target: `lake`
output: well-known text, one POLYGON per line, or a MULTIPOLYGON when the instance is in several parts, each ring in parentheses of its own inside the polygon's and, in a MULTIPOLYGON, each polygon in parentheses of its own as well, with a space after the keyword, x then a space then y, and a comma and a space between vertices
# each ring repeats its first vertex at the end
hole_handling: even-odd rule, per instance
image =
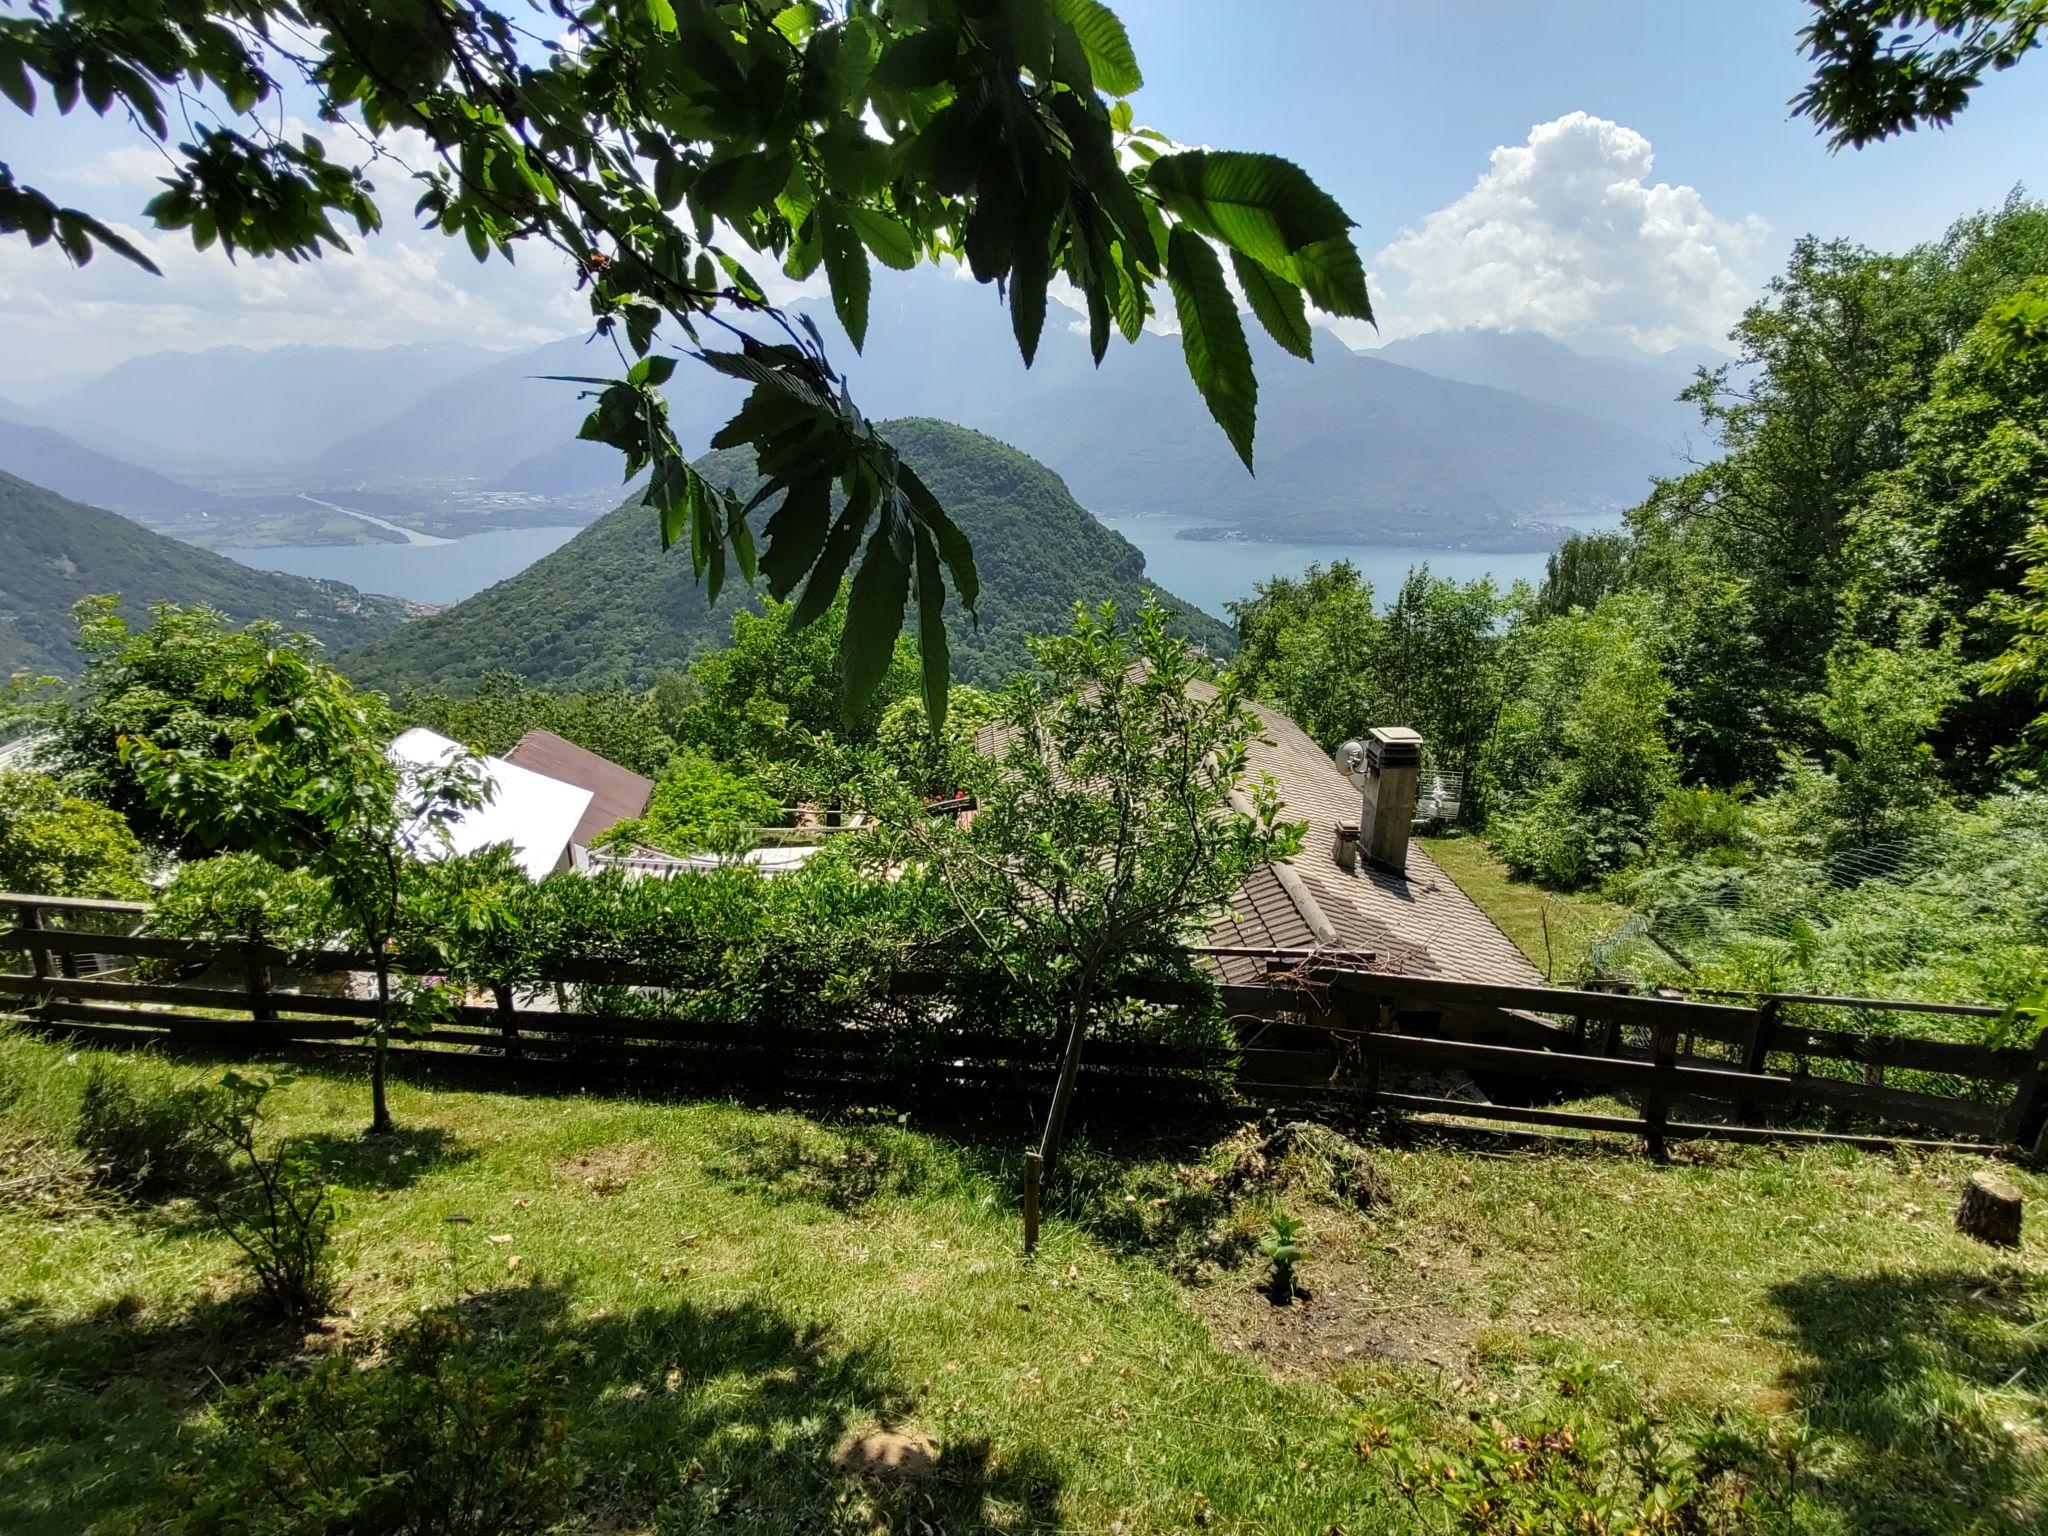
POLYGON ((343 581, 363 591, 437 604, 455 603, 521 571, 581 532, 581 525, 493 530, 439 545, 385 544, 347 546, 224 548, 218 552, 255 568, 343 581))
MULTIPOLYGON (((1100 519, 1143 551, 1149 580, 1220 618, 1228 618, 1225 604, 1251 598, 1256 583, 1275 575, 1297 575, 1310 564, 1350 560, 1371 583, 1378 607, 1389 607, 1412 566, 1427 563, 1434 575, 1463 582, 1489 575, 1502 590, 1517 580, 1541 583, 1549 551, 1494 552, 1409 546, 1190 540, 1176 537, 1179 528, 1203 525, 1202 520, 1159 516, 1135 516, 1100 519)), ((1589 528, 1616 526, 1618 517, 1571 519, 1573 525, 1589 528)))
MULTIPOLYGON (((1166 515, 1101 519, 1144 551, 1150 580, 1218 617, 1228 619, 1225 604, 1251 597, 1255 583, 1276 574, 1297 575, 1309 564, 1349 559, 1371 580, 1379 606, 1390 604, 1411 567, 1426 562, 1434 574, 1466 582, 1489 574, 1502 589, 1519 579, 1537 583, 1543 578, 1547 551, 1492 552, 1407 546, 1188 540, 1176 537, 1177 530, 1200 522, 1166 515)), ((581 532, 579 525, 499 530, 437 545, 382 544, 354 546, 227 548, 219 552, 256 568, 344 581, 362 590, 438 604, 455 603, 518 572, 581 532)), ((1574 526, 1613 526, 1619 519, 1572 519, 1574 526)))

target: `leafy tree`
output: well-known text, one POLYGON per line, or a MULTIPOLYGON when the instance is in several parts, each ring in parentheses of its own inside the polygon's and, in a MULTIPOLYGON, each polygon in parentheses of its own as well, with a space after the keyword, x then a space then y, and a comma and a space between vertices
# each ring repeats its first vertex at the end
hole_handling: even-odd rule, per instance
POLYGON ((1811 0, 1815 14, 1799 36, 1817 66, 1813 79, 1791 102, 1797 115, 1810 116, 1829 137, 1831 148, 1857 147, 1929 124, 1944 128, 1966 104, 1987 73, 2010 68, 2040 43, 2048 18, 2048 4, 2040 0, 1924 0, 1913 5, 1896 0, 1811 0))
MULTIPOLYGON (((867 333, 871 256, 895 268, 962 253, 976 280, 1001 285, 1024 363, 1034 359, 1056 275, 1081 293, 1098 362, 1114 327, 1135 341, 1163 286, 1171 294, 1190 375, 1234 447, 1250 466, 1258 387, 1219 246, 1260 322, 1289 352, 1312 354, 1307 308, 1370 320, 1364 273, 1344 211, 1292 163, 1270 155, 1183 149, 1136 123, 1125 100, 1143 81, 1125 29, 1102 0, 875 0, 846 7, 637 0, 575 8, 550 0, 541 32, 482 0, 344 0, 307 9, 293 0, 68 0, 0 19, 0 91, 28 112, 48 100, 126 116, 171 159, 171 173, 144 212, 161 228, 188 231, 198 247, 303 260, 346 247, 338 221, 368 233, 383 219, 374 185, 312 138, 279 131, 287 100, 381 142, 403 130, 423 134, 439 159, 414 188, 419 215, 485 259, 540 241, 574 261, 597 323, 632 360, 624 380, 586 379, 597 399, 582 435, 621 448, 629 475, 651 466, 649 495, 666 543, 685 542, 715 598, 730 556, 750 581, 758 568, 743 508, 684 459, 660 395, 678 360, 654 347, 664 320, 689 339, 689 355, 753 387, 716 445, 750 444, 779 504, 758 567, 774 597, 798 595, 798 626, 822 616, 853 572, 842 672, 849 712, 860 714, 892 666, 891 643, 915 589, 928 710, 944 715, 946 582, 971 611, 979 584, 968 543, 913 469, 857 409, 818 337, 771 306, 737 253, 766 255, 797 277, 824 268, 838 316, 857 349, 867 333), (205 115, 173 109, 200 92, 205 115)), ((0 227, 87 261, 97 246, 149 265, 104 224, 0 173, 0 227)))
POLYGON ((1511 870, 1564 887, 1633 862, 1647 845, 1651 819, 1677 780, 1664 717, 1670 689, 1660 666, 1656 608, 1639 593, 1611 597, 1590 612, 1578 612, 1532 624, 1516 636, 1500 723, 1480 754, 1476 779, 1491 834, 1511 870))
POLYGON ((404 771, 386 753, 397 724, 381 695, 359 693, 341 674, 312 658, 309 645, 266 624, 228 631, 216 615, 164 607, 149 631, 119 647, 148 659, 185 656, 201 638, 205 657, 188 657, 193 698, 160 694, 144 708, 125 708, 119 693, 110 717, 125 724, 115 742, 128 789, 181 844, 202 849, 242 851, 325 880, 353 938, 374 957, 378 1012, 373 1024, 372 1132, 392 1129, 385 1093, 386 1048, 392 1030, 405 1022, 394 1007, 391 967, 406 874, 416 856, 436 852, 449 823, 484 801, 486 784, 468 756, 404 771))
POLYGON ((1546 571, 1530 611, 1537 618, 1555 617, 1577 608, 1590 609, 1627 583, 1631 544, 1624 532, 1573 533, 1546 559, 1546 571))
POLYGON ((876 750, 906 777, 932 796, 947 796, 965 784, 976 747, 976 734, 996 716, 997 696, 971 685, 955 684, 951 690, 944 724, 935 730, 920 695, 907 694, 885 711, 877 727, 876 750))
POLYGON ((1281 821, 1278 792, 1248 769, 1248 743, 1259 727, 1232 681, 1216 685, 1155 603, 1125 627, 1107 603, 1094 613, 1078 606, 1072 632, 1035 643, 1040 669, 1015 681, 1002 697, 1000 745, 975 765, 971 784, 979 809, 966 824, 927 815, 916 787, 879 767, 871 791, 894 837, 891 852, 932 869, 973 938, 1066 1040, 1041 1150, 1048 1173, 1056 1162, 1086 1038, 1120 984, 1185 962, 1183 946, 1200 924, 1225 904, 1254 866, 1298 849, 1302 827, 1281 821))
POLYGON ((1463 584, 1431 576, 1425 565, 1412 568, 1386 618, 1378 636, 1378 669, 1390 719, 1371 723, 1406 723, 1421 731, 1435 762, 1466 772, 1492 727, 1500 705, 1504 657, 1497 631, 1510 609, 1487 578, 1463 584))
POLYGON ((1314 563, 1298 578, 1278 576, 1257 584, 1253 598, 1229 607, 1239 626, 1240 648, 1233 672, 1247 693, 1276 705, 1320 743, 1330 747, 1375 725, 1394 723, 1377 664, 1383 625, 1374 608, 1372 588, 1352 562, 1339 560, 1326 568, 1314 563))
POLYGON ((1936 799, 1943 783, 1934 750, 1929 739, 1962 690, 1954 648, 1919 646, 1890 650, 1853 641, 1838 648, 1827 660, 1826 687, 1815 702, 1815 713, 1830 739, 1826 762, 1833 781, 1829 807, 1836 821, 1858 842, 1865 844, 1908 831, 1911 814, 1936 799))
POLYGON ((679 748, 660 777, 643 818, 619 823, 601 837, 604 844, 626 846, 641 843, 678 854, 701 851, 716 835, 731 829, 751 830, 776 824, 782 819, 781 800, 751 773, 734 770, 698 749, 679 748))
POLYGON ((842 707, 844 680, 841 632, 850 619, 850 600, 843 594, 815 624, 805 625, 793 604, 768 599, 763 614, 735 613, 730 646, 694 661, 688 675, 696 698, 681 711, 676 727, 679 738, 729 762, 759 766, 804 764, 814 756, 821 740, 861 746, 872 742, 885 709, 916 687, 916 664, 908 638, 898 640, 889 671, 869 689, 865 706, 851 714, 842 707))
POLYGON ((149 916, 150 932, 169 936, 241 939, 266 942, 288 950, 315 948, 327 941, 338 927, 328 882, 302 868, 282 868, 252 853, 232 852, 184 864, 155 896, 149 916))
POLYGON ((642 775, 657 776, 677 748, 663 711, 650 699, 617 686, 597 692, 557 693, 526 685, 515 673, 496 671, 486 675, 472 695, 454 696, 437 689, 408 690, 399 698, 399 714, 409 724, 422 725, 490 754, 503 755, 531 730, 545 729, 642 775))
POLYGON ((18 771, 0 772, 0 890, 25 893, 134 900, 148 896, 148 861, 142 846, 119 813, 66 791, 61 782, 41 773, 18 771))

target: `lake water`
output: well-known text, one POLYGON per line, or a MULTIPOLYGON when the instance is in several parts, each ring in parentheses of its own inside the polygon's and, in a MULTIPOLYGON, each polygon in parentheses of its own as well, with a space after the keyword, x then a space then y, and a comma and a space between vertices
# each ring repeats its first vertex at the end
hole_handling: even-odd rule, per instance
POLYGON ((579 525, 494 530, 447 543, 430 545, 388 544, 349 546, 226 548, 218 552, 255 568, 343 581, 364 591, 443 605, 457 602, 521 571, 582 531, 579 525))
MULTIPOLYGON (((1251 597, 1256 582, 1275 575, 1298 575, 1308 564, 1350 559, 1371 582, 1380 607, 1390 604, 1411 567, 1426 562, 1434 574, 1464 582, 1490 575, 1503 590, 1516 580, 1541 581, 1548 552, 1491 552, 1406 546, 1189 540, 1176 537, 1178 529, 1199 523, 1166 515, 1102 519, 1144 551, 1149 579, 1220 618, 1228 618, 1225 604, 1251 597)), ((256 568, 344 581, 364 591, 441 604, 455 603, 513 575, 570 540, 580 526, 503 529, 437 545, 291 546, 223 549, 219 552, 256 568)), ((1613 526, 1615 518, 1570 519, 1575 527, 1613 526)))
MULTIPOLYGON (((1202 525, 1200 520, 1157 515, 1101 519, 1144 552, 1148 579, 1220 618, 1228 619, 1225 604, 1250 598, 1257 582, 1275 575, 1297 575, 1310 564, 1350 560, 1371 583, 1378 607, 1390 606, 1412 566, 1427 563, 1433 575, 1463 582, 1489 575, 1502 590, 1517 580, 1541 583, 1549 551, 1493 552, 1408 546, 1189 540, 1176 537, 1179 528, 1202 525)), ((1609 527, 1617 518, 1572 519, 1573 526, 1609 527)))

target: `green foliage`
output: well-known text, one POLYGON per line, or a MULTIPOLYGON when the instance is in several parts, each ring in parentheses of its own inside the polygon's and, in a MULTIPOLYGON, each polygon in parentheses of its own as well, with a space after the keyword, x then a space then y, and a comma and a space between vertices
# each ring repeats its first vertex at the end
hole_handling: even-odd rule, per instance
POLYGON ((86 1067, 73 1138, 100 1186, 138 1199, 190 1192, 216 1183, 224 1172, 224 1158, 209 1128, 224 1107, 219 1089, 197 1082, 166 1083, 136 1072, 127 1063, 97 1057, 86 1067))
POLYGON ((73 606, 97 594, 119 594, 112 602, 132 624, 144 621, 148 604, 163 599, 215 608, 241 622, 284 615, 328 645, 339 647, 365 641, 398 627, 408 611, 400 599, 367 595, 339 582, 299 578, 256 569, 146 529, 128 517, 71 501, 8 473, 0 472, 0 571, 6 571, 8 623, 0 627, 0 684, 19 670, 74 677, 82 663, 74 644, 73 606))
POLYGON ((1746 1474, 1772 1473, 1744 1438, 1717 1425, 1701 1434, 1685 1436, 1639 1412, 1619 1422, 1589 1409, 1584 1402, 1590 1375, 1579 1372, 1564 1377, 1557 1403, 1526 1415, 1519 1430, 1496 1417, 1484 1423, 1476 1411, 1465 1431, 1450 1438, 1405 1423, 1381 1428, 1368 1443, 1385 1449, 1399 1467, 1401 1491, 1425 1529, 1481 1536, 1730 1536, 1758 1528, 1747 1500, 1746 1474))
POLYGON ((1912 5, 1894 0, 1810 0, 1816 13, 1800 33, 1800 41, 1816 64, 1812 81, 1792 100, 1795 114, 1812 118, 1834 148, 1858 147, 1924 126, 1946 127, 1968 102, 1987 73, 2008 69, 2039 44, 2048 25, 2048 7, 2039 0, 1924 0, 1912 5))
POLYGON ((483 801, 486 783, 470 757, 402 769, 386 752, 396 724, 382 695, 360 693, 338 672, 314 659, 306 647, 267 624, 230 632, 216 613, 160 605, 150 628, 137 636, 105 605, 86 609, 81 625, 93 659, 78 702, 61 722, 58 741, 67 761, 146 814, 159 837, 192 850, 246 852, 324 881, 352 939, 377 957, 379 1015, 374 1019, 373 1130, 390 1128, 384 1093, 384 1048, 392 1021, 388 947, 399 926, 405 875, 418 851, 437 851, 448 823, 483 801))
POLYGON ((1269 1288, 1275 1302, 1290 1303, 1296 1290, 1295 1266, 1310 1257, 1304 1243, 1305 1223, 1299 1218, 1283 1212, 1275 1214, 1271 1219, 1269 1230, 1259 1241, 1259 1250, 1272 1266, 1269 1288))
POLYGON ((1663 720, 1670 687, 1659 666, 1656 614, 1639 596, 1611 596, 1593 610, 1533 623, 1515 636, 1508 700, 1478 762, 1478 784, 1496 845, 1513 871, 1567 888, 1628 863, 1644 852, 1652 816, 1675 783, 1675 767, 1663 720))
POLYGON ((339 1536, 374 1531, 403 1536, 518 1536, 552 1530, 568 1509, 573 1476, 563 1448, 569 1419, 556 1403, 557 1358, 493 1359, 462 1321, 436 1311, 411 1322, 390 1340, 386 1359, 366 1359, 353 1352, 329 1357, 304 1370, 278 1369, 220 1399, 203 1431, 204 1471, 179 1477, 173 1493, 182 1507, 180 1529, 190 1536, 339 1536))
POLYGON ((1485 578, 1465 585, 1430 575, 1426 564, 1412 569, 1385 615, 1374 612, 1372 590, 1349 561, 1337 561, 1327 568, 1312 564, 1299 578, 1276 577, 1259 584, 1253 599, 1230 606, 1239 628, 1240 649, 1234 672, 1248 692, 1278 706, 1316 739, 1329 747, 1377 726, 1403 724, 1421 731, 1434 761, 1464 771, 1491 729, 1500 706, 1506 654, 1498 628, 1511 607, 1485 578))
MULTIPOLYGON (((692 660, 728 644, 738 612, 763 612, 762 599, 730 587, 714 605, 705 603, 684 561, 663 559, 638 501, 608 515, 513 578, 434 616, 417 620, 345 656, 344 668, 363 683, 394 690, 423 683, 454 692, 477 689, 488 674, 503 670, 541 687, 605 692, 618 683, 637 690, 667 678, 653 718, 672 732, 690 699, 680 673, 692 660)), ((1143 556, 1130 542, 1094 519, 1045 465, 982 434, 934 420, 888 423, 885 430, 946 505, 974 546, 982 586, 973 619, 952 604, 944 611, 953 678, 994 688, 1031 663, 1026 639, 1061 627, 1076 598, 1137 607, 1148 589, 1143 556)), ((749 500, 766 484, 742 451, 724 449, 698 461, 706 476, 749 500)), ((1185 633, 1220 656, 1231 644, 1226 626, 1167 596, 1185 633)), ((893 696, 915 673, 907 650, 898 654, 880 691, 893 696)), ((834 630, 819 670, 836 676, 838 634, 834 630)), ((762 530, 776 504, 773 494, 749 519, 762 530)), ((490 740, 461 731, 445 731, 459 740, 490 740)), ((830 608, 818 622, 835 622, 830 608)))
POLYGON ((1624 532, 1571 533, 1546 561, 1545 575, 1530 610, 1536 619, 1564 615, 1576 608, 1591 609, 1627 584, 1630 543, 1624 532))
POLYGON ((1093 612, 1077 604, 1071 632, 1034 643, 1041 669, 1016 679, 1002 696, 995 749, 974 762, 968 785, 979 807, 968 823, 927 814, 919 786, 870 755, 865 789, 890 834, 884 853, 930 872, 966 929, 1029 1009, 1064 1032, 1068 1043, 1043 1145, 1048 1167, 1056 1154, 1084 1040, 1108 999, 1139 977, 1172 973, 1189 980, 1184 943, 1260 863, 1298 849, 1302 827, 1281 821, 1278 791, 1248 768, 1248 743, 1259 726, 1233 681, 1212 682, 1209 669, 1171 629, 1164 609, 1149 601, 1130 626, 1120 625, 1111 603, 1093 612))
POLYGON ((504 756, 531 730, 546 730, 646 777, 658 775, 676 747, 668 725, 673 717, 648 696, 636 694, 617 684, 594 692, 558 693, 525 684, 515 672, 494 671, 485 673, 474 692, 454 697, 437 688, 407 689, 399 698, 398 713, 404 724, 423 726, 489 755, 504 756))
MULTIPOLYGON (((1179 306, 1192 376, 1248 466, 1257 398, 1249 352, 1212 241, 1258 272, 1263 316, 1308 303, 1332 315, 1371 319, 1350 219, 1300 168, 1277 156, 1178 148, 1115 98, 1142 78, 1126 33, 1100 0, 1019 0, 994 8, 947 0, 845 14, 824 6, 716 7, 706 0, 601 7, 574 16, 566 45, 533 46, 513 16, 474 0, 431 15, 354 3, 308 30, 289 5, 214 6, 185 0, 174 19, 155 12, 80 25, 68 12, 0 17, 0 87, 23 110, 117 110, 163 147, 171 164, 145 214, 204 249, 310 260, 345 245, 335 219, 367 232, 382 223, 367 177, 327 157, 320 139, 284 134, 275 107, 284 87, 272 72, 296 73, 316 116, 376 139, 423 131, 440 156, 420 174, 415 212, 482 260, 538 240, 565 255, 578 269, 598 329, 634 360, 623 378, 566 381, 595 399, 581 435, 622 451, 627 477, 649 470, 647 499, 663 548, 686 542, 693 570, 716 600, 729 559, 750 583, 757 571, 749 508, 684 459, 661 392, 678 364, 656 341, 664 321, 689 340, 688 356, 753 387, 714 447, 750 447, 773 496, 757 570, 802 626, 822 614, 851 575, 853 621, 841 631, 841 669, 854 715, 888 670, 914 585, 927 710, 942 719, 949 665, 943 606, 976 609, 979 578, 969 541, 903 454, 854 405, 815 328, 801 327, 769 302, 739 254, 777 260, 793 278, 824 268, 836 312, 858 351, 867 331, 871 255, 893 267, 964 253, 973 276, 1004 295, 1027 366, 1046 322, 1047 289, 1059 276, 1081 293, 1095 359, 1104 357, 1112 323, 1134 341, 1167 282, 1179 306), (171 104, 204 85, 225 98, 225 116, 173 140, 171 104), (735 338, 727 347, 700 344, 711 326, 735 338), (265 41, 289 30, 296 45, 282 54, 265 41), (765 336, 734 322, 766 314, 765 336)), ((84 211, 59 209, 32 188, 0 180, 0 226, 85 260, 96 242, 138 260, 135 250, 84 211)))
POLYGON ((639 843, 676 854, 698 853, 725 832, 748 832, 782 821, 781 801, 750 773, 732 770, 700 750, 688 747, 677 750, 658 781, 644 818, 619 823, 598 839, 601 844, 630 847, 639 843))
POLYGON ((968 685, 955 685, 950 691, 945 725, 934 731, 920 696, 907 695, 885 712, 877 727, 875 750, 909 780, 934 797, 948 797, 966 783, 977 750, 976 736, 995 716, 998 705, 995 695, 968 685))
POLYGON ((136 900, 149 895, 147 856, 125 820, 115 811, 65 791, 59 781, 39 773, 11 770, 0 772, 0 889, 24 893, 136 900))
POLYGON ((332 1231, 340 1213, 329 1189, 319 1174, 301 1166, 288 1139, 277 1137, 264 1147, 264 1101, 274 1082, 229 1071, 221 1080, 218 1093, 209 1098, 205 1124, 218 1156, 232 1166, 234 1180, 225 1192, 202 1195, 213 1224, 241 1250, 255 1285, 258 1304, 280 1320, 304 1325, 331 1310, 339 1280, 332 1231))
POLYGON ((292 952, 315 949, 332 937, 346 920, 336 913, 329 883, 306 869, 280 867, 252 853, 226 853, 182 865, 154 898, 148 921, 150 933, 171 937, 243 939, 262 941, 292 952))
POLYGON ((1953 650, 1928 647, 1894 650, 1850 643, 1828 657, 1824 692, 1815 701, 1814 714, 1829 738, 1828 767, 1833 782, 1829 809, 1846 836, 1862 843, 1896 835, 1908 829, 1912 815, 1932 802, 1942 790, 1939 765, 1929 739, 1963 689, 1953 650))

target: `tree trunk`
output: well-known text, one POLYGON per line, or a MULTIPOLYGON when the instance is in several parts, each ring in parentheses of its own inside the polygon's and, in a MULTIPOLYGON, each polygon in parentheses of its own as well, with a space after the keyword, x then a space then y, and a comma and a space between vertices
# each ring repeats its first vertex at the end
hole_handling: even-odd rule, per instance
POLYGON ((2020 1191, 2007 1180, 1989 1172, 1977 1171, 1965 1184, 1956 1217, 1957 1229, 1972 1237, 1996 1246, 2015 1247, 2020 1245, 2023 1203, 2020 1191))
POLYGON ((369 1134, 382 1135, 391 1133, 395 1127, 388 1108, 386 1093, 386 1059, 390 1025, 390 988, 389 963, 380 946, 376 973, 378 990, 378 1015, 375 1023, 371 1086, 372 1090, 372 1121, 369 1134))
POLYGON ((1070 1028, 1053 1099, 1049 1110, 1040 1151, 1043 1177, 1050 1177, 1054 1172, 1068 1112, 1075 1088, 1082 1049, 1090 1021, 1090 1009, 1087 1002, 1089 987, 1086 983, 1078 990, 1069 1010, 1070 1028))

